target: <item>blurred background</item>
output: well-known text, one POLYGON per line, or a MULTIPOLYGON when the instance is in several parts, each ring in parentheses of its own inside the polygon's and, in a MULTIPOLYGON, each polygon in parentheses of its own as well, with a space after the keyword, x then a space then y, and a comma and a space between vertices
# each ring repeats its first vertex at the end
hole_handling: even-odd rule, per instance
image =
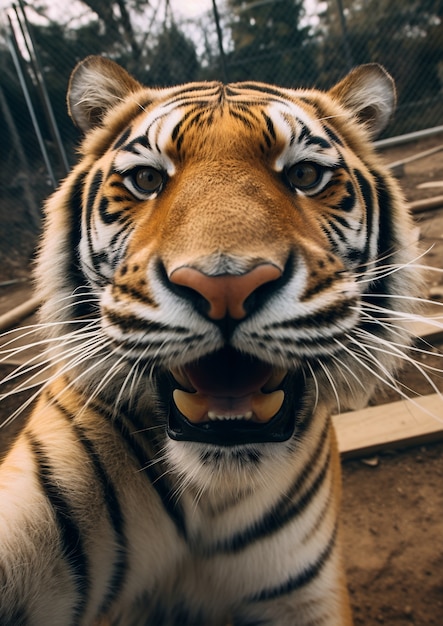
MULTIPOLYGON (((394 136, 443 125, 443 0, 83 0, 41 0, 19 1, 0 0, 0 138, 0 176, 2 215, 7 212, 12 229, 14 219, 20 219, 30 231, 38 229, 41 219, 41 203, 74 162, 79 135, 66 114, 65 95, 70 73, 77 61, 90 54, 102 54, 116 60, 144 84, 161 86, 196 80, 217 79, 224 81, 259 80, 286 86, 315 86, 326 90, 357 64, 379 61, 395 78, 399 97, 397 113, 384 136, 394 136)), ((2 224, 0 247, 7 248, 10 239, 2 224)), ((13 254, 19 254, 20 242, 15 240, 13 254)))

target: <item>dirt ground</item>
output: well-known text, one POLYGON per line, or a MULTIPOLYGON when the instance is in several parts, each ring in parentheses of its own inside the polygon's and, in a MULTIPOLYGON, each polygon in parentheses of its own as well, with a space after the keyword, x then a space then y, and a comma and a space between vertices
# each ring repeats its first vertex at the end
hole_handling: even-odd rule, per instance
MULTIPOLYGON (((392 450, 371 458, 343 462, 343 533, 347 568, 356 626, 375 626, 382 624, 393 626, 443 626, 443 443, 434 443, 406 450, 392 450)), ((30 290, 28 261, 33 247, 29 233, 11 209, 12 199, 0 205, 0 222, 8 225, 8 232, 0 238, 0 314, 29 297, 30 290), (5 246, 12 246, 13 254, 4 255, 5 246), (17 279, 25 282, 6 283, 17 279)), ((407 165, 399 179, 409 201, 443 195, 443 151, 407 165)), ((425 262, 438 268, 443 268, 443 209, 416 214, 422 249, 430 249, 425 262)), ((443 144, 443 135, 383 151, 383 158, 389 163, 443 144)), ((401 374, 401 378, 411 388, 423 394, 432 393, 430 388, 416 370, 410 368, 401 374)), ((438 302, 442 300, 443 275, 428 272, 428 296, 438 302)), ((428 347, 436 355, 426 357, 426 362, 442 370, 439 354, 443 351, 440 343, 428 347)), ((11 401, 0 404, 0 421, 10 413, 12 405, 11 401)), ((396 399, 391 392, 371 403, 387 402, 396 399)), ((436 382, 443 390, 442 377, 436 376, 436 382)), ((8 435, 4 432, 0 439, 0 444, 8 435)), ((443 400, 442 411, 436 419, 443 418, 443 400)))

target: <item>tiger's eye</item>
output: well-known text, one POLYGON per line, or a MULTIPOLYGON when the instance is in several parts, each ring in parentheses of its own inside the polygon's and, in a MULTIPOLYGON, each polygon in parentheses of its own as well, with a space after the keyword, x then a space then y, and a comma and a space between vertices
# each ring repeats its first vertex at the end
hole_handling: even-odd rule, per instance
POLYGON ((286 175, 288 181, 291 186, 303 190, 312 188, 320 182, 322 175, 322 171, 319 165, 309 162, 302 162, 292 166, 287 170, 286 175))
POLYGON ((136 170, 134 177, 134 183, 139 191, 146 193, 153 193, 159 190, 163 183, 163 176, 161 172, 156 169, 152 167, 141 167, 136 170))

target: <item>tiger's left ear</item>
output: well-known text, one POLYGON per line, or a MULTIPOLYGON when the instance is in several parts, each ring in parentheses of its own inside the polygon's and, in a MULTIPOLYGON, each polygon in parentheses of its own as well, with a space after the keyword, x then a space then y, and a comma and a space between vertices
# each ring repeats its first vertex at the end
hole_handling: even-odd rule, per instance
POLYGON ((98 56, 89 56, 79 63, 74 69, 71 75, 67 95, 68 111, 74 122, 79 128, 85 132, 99 124, 108 110, 117 105, 131 93, 142 89, 142 85, 133 78, 121 67, 111 60, 98 56))
POLYGON ((394 81, 388 72, 381 66, 375 63, 360 66, 351 71, 348 75, 330 90, 329 94, 341 104, 353 112, 358 121, 364 125, 373 139, 385 128, 396 105, 396 91, 394 81))

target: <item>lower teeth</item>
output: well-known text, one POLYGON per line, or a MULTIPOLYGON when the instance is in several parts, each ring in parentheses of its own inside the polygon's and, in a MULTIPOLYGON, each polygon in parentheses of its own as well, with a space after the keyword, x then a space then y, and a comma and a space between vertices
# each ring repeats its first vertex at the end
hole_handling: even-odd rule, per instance
POLYGON ((193 423, 200 423, 208 419, 212 421, 217 420, 248 420, 252 418, 257 422, 262 423, 268 422, 275 416, 282 406, 284 399, 284 394, 283 390, 279 390, 269 393, 258 392, 252 395, 250 399, 251 408, 241 415, 229 414, 220 414, 213 409, 209 409, 211 401, 210 397, 204 396, 196 392, 191 393, 176 389, 173 392, 174 402, 181 413, 193 423))
POLYGON ((219 415, 212 411, 208 411, 208 418, 213 421, 220 420, 239 420, 243 419, 247 420, 251 419, 253 414, 252 411, 249 411, 243 415, 219 415))

